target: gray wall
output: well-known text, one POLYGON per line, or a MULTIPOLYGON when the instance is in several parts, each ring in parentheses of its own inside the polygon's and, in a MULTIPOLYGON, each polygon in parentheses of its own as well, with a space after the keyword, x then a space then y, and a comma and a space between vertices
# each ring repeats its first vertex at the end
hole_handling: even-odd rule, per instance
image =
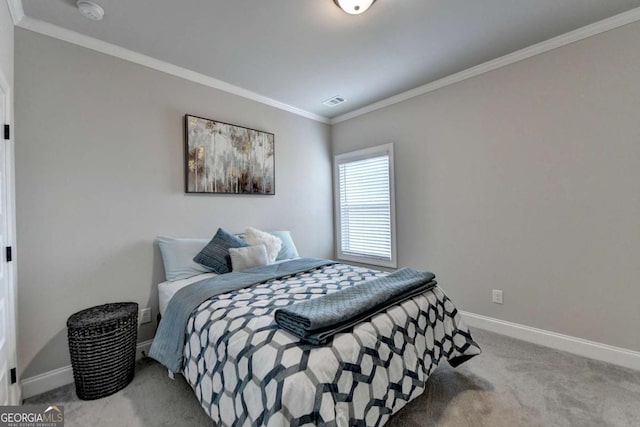
MULTIPOLYGON (((630 332, 640 321, 638 278, 640 274, 640 143, 640 51, 636 48, 640 27, 638 22, 334 126, 333 151, 337 153, 395 141, 399 265, 435 270, 442 286, 464 310, 640 351, 640 335, 630 332), (490 289, 505 291, 505 305, 490 303, 490 289)), ((109 301, 132 300, 157 311, 156 284, 163 279, 161 258, 152 241, 157 234, 209 237, 219 226, 238 231, 249 225, 265 228, 290 228, 302 254, 329 257, 333 254, 330 137, 330 127, 273 108, 18 28, 16 32, 16 143, 19 291, 19 358, 23 379, 68 364, 65 321, 73 311, 109 301), (182 115, 186 112, 276 133, 276 196, 190 196, 183 194, 182 115)), ((0 6, 0 64, 11 64, 11 21, 0 6)), ((152 338, 155 324, 141 327, 139 341, 152 338)))
POLYGON ((462 310, 640 351, 640 308, 640 48, 640 23, 634 23, 404 102, 332 126, 334 154, 388 142, 395 142, 396 187, 399 265, 431 269, 438 275, 440 284, 462 310), (504 306, 490 303, 490 289, 504 289, 504 306))
MULTIPOLYGON (((132 300, 157 311, 157 283, 163 280, 162 260, 153 242, 156 235, 211 237, 219 226, 237 232, 250 225, 265 229, 290 229, 302 255, 329 257, 333 256, 330 133, 329 126, 241 98, 25 30, 16 29, 17 200, 19 263, 19 354, 23 379, 68 364, 65 321, 70 314, 85 307, 112 301, 132 300), (189 113, 275 133, 276 196, 218 196, 184 195, 183 190, 183 114, 189 113)), ((150 339, 155 329, 153 324, 140 328, 139 341, 150 339)))

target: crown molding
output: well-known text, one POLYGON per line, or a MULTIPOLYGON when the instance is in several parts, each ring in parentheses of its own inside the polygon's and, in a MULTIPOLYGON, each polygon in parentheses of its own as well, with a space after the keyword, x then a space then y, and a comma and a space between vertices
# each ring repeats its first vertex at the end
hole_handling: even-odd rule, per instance
POLYGON ((369 113, 442 88, 503 67, 564 46, 584 39, 640 20, 640 7, 622 13, 539 43, 514 52, 418 87, 335 117, 331 121, 332 125, 369 113))
POLYGON ((303 110, 268 97, 226 82, 173 64, 109 43, 56 25, 32 18, 24 15, 17 26, 41 34, 112 56, 178 77, 251 100, 320 122, 330 124, 329 118, 303 110))
POLYGON ((68 42, 175 76, 267 105, 307 118, 320 122, 333 125, 410 99, 503 67, 590 37, 640 20, 640 7, 622 13, 492 60, 396 95, 332 118, 309 112, 232 84, 119 46, 49 23, 25 16, 21 0, 6 0, 9 8, 14 24, 22 28, 68 42))
POLYGON ((7 3, 14 25, 18 25, 22 21, 25 16, 23 6, 21 0, 7 0, 7 3))

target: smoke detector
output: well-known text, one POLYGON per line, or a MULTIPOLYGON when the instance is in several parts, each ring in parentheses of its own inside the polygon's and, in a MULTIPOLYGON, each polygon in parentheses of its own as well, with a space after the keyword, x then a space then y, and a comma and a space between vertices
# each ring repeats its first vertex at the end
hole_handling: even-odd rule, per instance
POLYGON ((321 103, 323 104, 330 107, 334 107, 347 101, 346 100, 346 99, 338 95, 335 96, 324 101, 321 103))
POLYGON ((99 21, 103 19, 104 15, 104 11, 102 7, 95 3, 90 1, 82 0, 77 1, 77 6, 81 14, 85 17, 91 20, 95 21, 99 21))

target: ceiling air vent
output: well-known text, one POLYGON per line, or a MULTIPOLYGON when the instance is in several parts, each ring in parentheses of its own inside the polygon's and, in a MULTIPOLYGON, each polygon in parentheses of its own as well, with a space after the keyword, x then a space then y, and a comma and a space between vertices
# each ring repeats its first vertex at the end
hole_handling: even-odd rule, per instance
POLYGON ((321 103, 329 107, 333 107, 343 103, 346 102, 346 99, 340 96, 337 95, 324 101, 321 103))

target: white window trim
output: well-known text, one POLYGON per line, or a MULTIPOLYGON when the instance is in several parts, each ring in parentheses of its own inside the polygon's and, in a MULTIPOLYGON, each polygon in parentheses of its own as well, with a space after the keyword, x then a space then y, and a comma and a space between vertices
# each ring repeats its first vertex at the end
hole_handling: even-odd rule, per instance
POLYGON ((334 192, 335 226, 336 256, 338 260, 348 261, 391 268, 397 268, 396 235, 396 218, 394 156, 393 143, 381 145, 341 154, 334 156, 334 192), (342 253, 341 226, 341 216, 339 174, 339 165, 342 163, 355 161, 383 155, 389 156, 390 215, 391 239, 391 260, 380 259, 375 257, 357 256, 342 253))

